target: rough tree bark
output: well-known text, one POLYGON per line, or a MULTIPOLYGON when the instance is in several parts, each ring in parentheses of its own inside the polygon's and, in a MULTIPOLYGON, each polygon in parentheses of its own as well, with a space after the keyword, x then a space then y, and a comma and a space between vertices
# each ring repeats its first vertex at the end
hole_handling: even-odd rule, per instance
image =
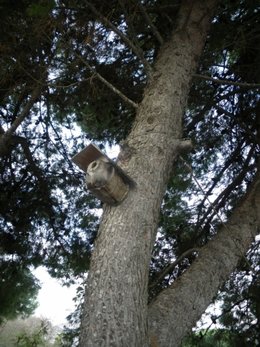
POLYGON ((136 188, 131 190, 127 198, 123 203, 116 207, 105 206, 104 211, 93 254, 88 279, 81 330, 80 343, 81 347, 109 346, 122 347, 130 346, 145 347, 149 345, 148 327, 147 286, 150 257, 157 229, 160 206, 173 165, 175 159, 181 149, 186 144, 182 142, 182 120, 192 76, 196 69, 200 55, 203 49, 209 25, 217 0, 203 1, 199 0, 191 1, 182 1, 175 30, 171 38, 162 48, 155 65, 153 75, 146 89, 142 103, 138 107, 136 119, 131 132, 126 141, 121 152, 119 164, 136 182, 136 188))

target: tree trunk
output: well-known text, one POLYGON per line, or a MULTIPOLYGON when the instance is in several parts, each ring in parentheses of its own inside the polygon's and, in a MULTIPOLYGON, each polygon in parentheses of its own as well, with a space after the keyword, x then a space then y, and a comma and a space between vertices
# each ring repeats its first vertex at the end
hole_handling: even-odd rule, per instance
POLYGON ((192 76, 196 69, 199 58, 203 48, 211 16, 217 0, 202 1, 182 1, 175 32, 169 41, 162 48, 157 61, 152 78, 146 89, 143 100, 139 107, 134 125, 120 155, 119 165, 123 168, 136 183, 136 187, 131 190, 127 198, 117 207, 105 206, 104 211, 93 254, 88 279, 81 330, 80 347, 110 346, 121 347, 145 347, 149 345, 147 317, 147 286, 150 257, 156 234, 161 201, 165 192, 168 179, 172 171, 173 163, 182 146, 182 118, 185 108, 192 76))
POLYGON ((260 223, 260 173, 258 173, 250 187, 250 189, 240 205, 234 211, 231 218, 222 227, 215 238, 200 250, 198 258, 184 274, 168 288, 159 294, 155 301, 149 305, 149 325, 151 333, 158 346, 163 347, 179 346, 182 340, 191 330, 202 314, 211 302, 220 287, 235 268, 238 262, 247 251, 255 236, 259 233, 260 223))

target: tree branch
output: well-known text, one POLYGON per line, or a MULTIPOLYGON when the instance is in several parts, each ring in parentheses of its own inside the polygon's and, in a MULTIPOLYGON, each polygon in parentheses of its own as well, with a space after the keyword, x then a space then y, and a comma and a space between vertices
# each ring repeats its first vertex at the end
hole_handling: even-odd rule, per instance
POLYGON ((176 281, 171 286, 164 290, 157 296, 156 300, 149 305, 149 327, 152 334, 157 340, 160 347, 169 346, 178 346, 185 335, 189 333, 202 314, 210 303, 220 287, 234 269, 241 258, 241 254, 246 252, 250 246, 255 236, 259 232, 260 222, 260 172, 258 172, 246 193, 240 204, 236 207, 227 223, 221 227, 216 237, 201 249, 197 258, 186 272, 176 281))
POLYGON ((142 63, 143 64, 147 74, 149 78, 150 77, 152 70, 151 66, 148 62, 144 57, 143 52, 140 47, 135 46, 132 41, 120 30, 110 21, 97 10, 90 2, 86 1, 87 6, 88 6, 95 15, 100 19, 103 24, 111 29, 126 43, 128 47, 132 49, 132 50, 142 63))
POLYGON ((133 101, 130 99, 124 94, 109 82, 102 76, 97 72, 96 72, 94 68, 90 66, 88 62, 84 59, 83 58, 80 54, 76 53, 75 54, 87 67, 93 74, 93 77, 96 77, 110 89, 121 98, 128 104, 132 106, 132 107, 136 109, 138 108, 138 104, 137 104, 133 101))
POLYGON ((46 189, 46 183, 43 178, 44 177, 42 172, 41 170, 36 164, 32 154, 30 150, 28 142, 26 138, 19 136, 14 136, 15 141, 21 145, 22 147, 26 158, 35 177, 37 177, 38 180, 42 188, 44 189, 44 186, 46 189))
MULTIPOLYGON (((223 223, 222 219, 219 214, 219 210, 223 205, 226 200, 229 196, 239 184, 241 184, 245 176, 249 169, 250 165, 250 161, 253 155, 255 149, 254 145, 250 150, 248 154, 244 164, 239 173, 233 180, 217 197, 213 202, 210 201, 204 192, 205 197, 209 204, 209 207, 202 217, 202 221, 200 224, 204 223, 204 227, 210 224, 212 219, 214 219, 213 218, 215 214, 222 223, 223 223)), ((197 185, 198 183, 196 179, 195 176, 193 176, 196 181, 197 185)), ((200 189, 204 189, 201 187, 200 185, 200 189)))
POLYGON ((209 325, 205 331, 203 331, 203 337, 206 336, 207 336, 207 332, 212 328, 210 327, 214 324, 216 324, 216 321, 227 314, 227 313, 231 312, 233 308, 234 308, 242 302, 246 300, 244 297, 243 298, 238 300, 234 303, 227 309, 223 309, 223 310, 218 316, 213 319, 210 317, 212 321, 210 325, 209 325))
POLYGON ((27 103, 26 104, 21 113, 14 121, 10 127, 6 132, 5 135, 10 135, 14 133, 18 127, 22 122, 29 114, 30 111, 32 107, 39 97, 41 93, 42 85, 40 84, 38 84, 33 91, 31 97, 27 103))
POLYGON ((198 230, 200 223, 199 223, 204 205, 207 200, 208 202, 208 197, 210 196, 214 189, 219 183, 220 180, 223 176, 225 172, 235 160, 237 157, 241 152, 243 145, 244 142, 238 144, 237 148, 234 151, 228 158, 223 165, 220 171, 218 172, 214 178, 213 182, 209 189, 205 192, 204 193, 203 192, 204 196, 203 200, 199 203, 200 205, 200 207, 197 214, 197 225, 196 230, 198 230))
POLYGON ((166 275, 170 274, 174 269, 182 260, 186 258, 193 253, 196 252, 198 253, 199 249, 197 248, 193 248, 186 251, 178 258, 172 263, 167 266, 162 272, 160 272, 158 276, 155 280, 149 287, 149 289, 151 289, 153 288, 164 279, 166 275))
POLYGON ((231 85, 238 86, 244 88, 249 88, 247 89, 254 88, 260 88, 260 84, 254 83, 245 83, 233 81, 222 79, 218 79, 208 76, 200 74, 194 74, 193 77, 206 80, 212 81, 213 83, 231 85))
POLYGON ((16 118, 12 124, 5 132, 1 126, 0 133, 0 157, 2 157, 8 155, 16 145, 18 143, 17 140, 17 136, 13 136, 13 134, 26 117, 28 116, 32 107, 39 97, 41 93, 42 86, 39 82, 33 91, 29 100, 25 105, 20 115, 16 118))

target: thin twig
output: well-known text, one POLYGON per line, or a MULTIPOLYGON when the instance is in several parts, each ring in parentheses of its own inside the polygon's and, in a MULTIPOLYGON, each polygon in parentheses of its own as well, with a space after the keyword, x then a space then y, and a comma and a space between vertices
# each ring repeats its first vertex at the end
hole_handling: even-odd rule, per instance
MULTIPOLYGON (((223 227, 224 228, 228 231, 230 231, 226 224, 218 212, 217 208, 213 205, 215 204, 211 202, 206 194, 206 193, 201 185, 195 176, 193 172, 193 170, 191 166, 186 162, 182 156, 179 156, 181 160, 182 160, 184 164, 188 169, 191 174, 191 176, 194 180, 197 185, 205 197, 209 204, 211 208, 215 213, 217 217, 221 223, 223 227)), ((237 241, 235 238, 232 238, 232 240, 237 248, 241 256, 245 260, 248 265, 249 263, 249 261, 241 250, 237 241)))
POLYGON ((66 85, 59 85, 52 82, 50 81, 52 80, 47 81, 47 86, 53 88, 59 88, 63 89, 72 87, 77 85, 84 81, 88 80, 86 79, 83 80, 74 82, 73 82, 66 85))
MULTIPOLYGON (((118 0, 119 4, 120 5, 122 9, 124 14, 124 18, 127 25, 128 37, 136 48, 138 49, 139 53, 142 57, 142 59, 146 59, 144 57, 144 54, 142 48, 141 48, 137 39, 137 34, 135 28, 133 24, 133 21, 125 5, 126 1, 124 0, 118 0)), ((132 10, 131 12, 133 12, 132 10)))
POLYGON ((144 57, 142 49, 133 44, 133 42, 120 30, 109 20, 98 11, 90 2, 86 1, 87 6, 88 6, 95 15, 98 16, 102 23, 111 29, 129 46, 135 54, 140 60, 144 66, 145 69, 148 76, 148 77, 151 75, 152 69, 151 65, 148 62, 144 57))
POLYGON ((211 321, 212 321, 205 331, 203 331, 203 337, 208 335, 207 334, 207 333, 210 329, 213 324, 216 324, 216 321, 223 316, 228 313, 232 311, 232 309, 238 305, 242 302, 246 300, 248 300, 243 298, 244 299, 240 299, 233 304, 227 309, 223 309, 223 311, 217 316, 213 319, 211 318, 213 317, 210 317, 211 321))
POLYGON ((205 213, 203 217, 204 222, 206 219, 205 225, 210 223, 210 222, 214 216, 214 211, 215 213, 219 211, 221 206, 225 200, 230 194, 242 181, 245 176, 246 172, 248 172, 249 165, 255 149, 255 146, 252 146, 243 165, 243 166, 238 175, 233 180, 218 196, 213 203, 207 201, 211 204, 210 205, 208 209, 205 213), (210 216, 210 214, 213 210, 213 212, 210 216))
MULTIPOLYGON (((207 191, 201 203, 200 204, 201 207, 199 209, 197 219, 197 225, 199 222, 201 217, 202 211, 202 209, 206 200, 206 197, 210 196, 210 195, 219 182, 220 180, 223 176, 225 172, 234 161, 241 152, 243 145, 244 142, 241 142, 233 152, 231 156, 229 157, 223 165, 222 168, 219 173, 218 172, 211 186, 207 191)), ((204 220, 206 218, 204 213, 204 220)))
POLYGON ((139 7, 146 20, 148 24, 151 28, 152 31, 154 35, 157 39, 160 44, 162 45, 164 42, 164 41, 161 35, 156 27, 153 23, 151 18, 142 4, 140 2, 139 7))
POLYGON ((244 88, 260 88, 260 84, 254 83, 245 83, 233 81, 228 80, 224 79, 218 79, 208 76, 200 74, 194 74, 193 77, 202 79, 212 81, 213 83, 231 85, 238 86, 244 88))
POLYGON ((116 94, 121 97, 124 101, 136 109, 138 108, 138 104, 136 103, 130 99, 113 85, 109 82, 102 76, 97 72, 96 72, 94 68, 89 65, 89 64, 80 54, 76 53, 75 53, 78 58, 82 61, 93 74, 94 75, 92 76, 97 78, 103 83, 116 94))
POLYGON ((222 224, 226 227, 225 223, 224 222, 213 204, 209 199, 206 192, 205 192, 203 187, 201 185, 198 180, 195 176, 193 172, 193 170, 191 166, 186 162, 182 156, 179 156, 180 158, 183 162, 185 166, 186 166, 195 182, 203 194, 204 195, 204 199, 207 200, 207 201, 211 207, 222 224))

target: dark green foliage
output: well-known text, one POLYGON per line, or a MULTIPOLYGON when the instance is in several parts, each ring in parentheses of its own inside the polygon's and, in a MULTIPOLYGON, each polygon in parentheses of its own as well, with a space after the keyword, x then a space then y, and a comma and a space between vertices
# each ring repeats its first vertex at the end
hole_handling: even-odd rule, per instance
POLYGON ((75 310, 68 316, 67 317, 67 324, 63 327, 63 331, 60 335, 61 346, 65 347, 77 346, 80 330, 80 323, 83 301, 84 301, 85 283, 84 281, 82 284, 78 286, 75 298, 74 299, 76 306, 75 310))
POLYGON ((247 259, 243 259, 239 265, 237 270, 230 278, 224 287, 225 295, 219 295, 222 305, 223 315, 219 318, 219 322, 228 328, 233 333, 240 336, 240 342, 237 346, 247 346, 258 345, 260 338, 260 291, 259 274, 260 254, 259 250, 260 242, 258 241, 253 244, 252 248, 248 254, 247 259))
POLYGON ((37 279, 33 276, 28 268, 22 267, 19 263, 7 258, 4 262, 3 259, 0 264, 0 271, 1 275, 0 282, 0 326, 5 319, 13 319, 19 316, 28 316, 33 313, 34 310, 37 306, 37 297, 38 291, 40 287, 37 279))
POLYGON ((42 319, 35 317, 30 317, 26 319, 18 319, 9 321, 4 324, 4 326, 1 326, 0 335, 0 347, 57 347, 62 345, 59 342, 59 335, 60 329, 54 326, 46 319, 42 319))
POLYGON ((240 336, 233 333, 227 330, 223 329, 216 329, 214 330, 202 331, 198 333, 195 333, 187 338, 185 340, 182 344, 182 347, 225 347, 242 346, 240 343, 240 336))
POLYGON ((1 2, 2 19, 1 34, 1 83, 0 98, 1 134, 12 125, 14 121, 23 115, 27 116, 11 139, 13 144, 2 155, 0 166, 0 231, 1 251, 0 255, 1 269, 1 292, 3 298, 10 293, 11 297, 4 301, 7 306, 1 313, 1 318, 13 318, 18 315, 31 313, 35 307, 34 300, 37 294, 38 284, 30 274, 29 266, 46 265, 53 276, 62 277, 68 284, 76 276, 82 275, 88 267, 92 242, 96 232, 98 217, 93 213, 94 199, 83 190, 83 175, 76 170, 69 158, 84 145, 83 138, 78 132, 72 133, 72 117, 63 120, 65 129, 57 123, 49 100, 51 92, 45 82, 48 77, 47 71, 53 67, 53 56, 55 49, 53 42, 55 19, 51 14, 54 2, 44 3, 40 2, 21 1, 18 6, 12 2, 1 2), (43 85, 36 98, 37 103, 28 107, 38 82, 43 85), (15 282, 23 289, 16 288, 15 282), (7 287, 12 285, 13 290, 7 287))

